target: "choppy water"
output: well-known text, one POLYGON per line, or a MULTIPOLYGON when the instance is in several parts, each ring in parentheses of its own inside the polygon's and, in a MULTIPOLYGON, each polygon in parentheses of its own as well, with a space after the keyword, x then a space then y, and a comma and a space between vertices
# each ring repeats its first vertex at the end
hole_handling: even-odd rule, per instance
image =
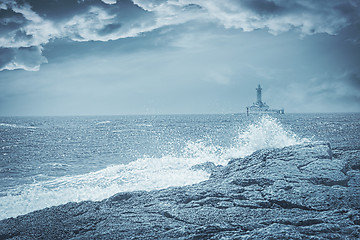
POLYGON ((195 183, 208 179, 210 173, 200 170, 191 170, 191 167, 199 163, 212 162, 218 165, 225 165, 232 158, 244 157, 259 149, 271 147, 282 147, 308 141, 321 140, 330 142, 334 148, 360 150, 360 114, 290 114, 267 117, 247 117, 241 114, 225 115, 180 115, 158 116, 114 116, 90 117, 0 117, 0 219, 17 216, 31 211, 72 201, 93 200, 101 200, 121 191, 150 190, 165 188, 171 186, 181 186, 195 183))

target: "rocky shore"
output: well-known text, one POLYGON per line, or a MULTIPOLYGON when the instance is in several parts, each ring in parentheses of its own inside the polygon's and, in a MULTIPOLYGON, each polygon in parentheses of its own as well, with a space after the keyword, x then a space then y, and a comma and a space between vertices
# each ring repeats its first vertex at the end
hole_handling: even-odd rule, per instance
POLYGON ((209 180, 190 186, 169 188, 163 190, 120 193, 100 202, 87 201, 78 203, 70 203, 37 211, 21 216, 0 221, 0 239, 360 239, 360 155, 358 150, 332 150, 329 143, 317 142, 287 147, 280 149, 267 149, 258 151, 245 158, 231 160, 226 167, 216 167, 209 163, 196 167, 206 169, 213 172, 209 180))

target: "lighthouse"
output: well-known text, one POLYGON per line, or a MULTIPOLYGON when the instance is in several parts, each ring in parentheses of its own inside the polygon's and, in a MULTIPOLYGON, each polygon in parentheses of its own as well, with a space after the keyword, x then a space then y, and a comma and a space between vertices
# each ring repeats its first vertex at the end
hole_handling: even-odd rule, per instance
POLYGON ((284 114, 284 109, 270 109, 270 108, 266 103, 262 101, 262 89, 259 83, 257 89, 256 87, 257 95, 257 100, 252 106, 246 107, 247 111, 247 115, 249 115, 249 113, 260 114, 272 114, 270 113, 284 114))

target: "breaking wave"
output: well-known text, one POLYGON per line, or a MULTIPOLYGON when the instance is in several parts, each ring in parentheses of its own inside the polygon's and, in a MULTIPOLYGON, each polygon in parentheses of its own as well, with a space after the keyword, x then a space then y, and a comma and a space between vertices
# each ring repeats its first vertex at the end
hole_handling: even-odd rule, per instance
POLYGON ((226 148, 214 145, 209 145, 201 141, 188 142, 182 152, 181 156, 167 155, 159 158, 151 157, 144 157, 127 164, 112 165, 102 170, 81 175, 71 176, 66 176, 46 181, 42 181, 12 189, 7 195, 0 198, 0 219, 16 216, 47 207, 62 204, 69 202, 77 202, 87 200, 101 200, 109 197, 119 192, 142 190, 150 190, 161 189, 173 186, 182 186, 196 183, 209 179, 210 173, 203 170, 194 170, 193 166, 207 162, 211 162, 217 165, 226 165, 229 159, 243 157, 252 153, 257 150, 265 148, 282 147, 297 144, 306 141, 306 139, 300 139, 293 133, 284 129, 278 121, 270 117, 264 116, 257 121, 249 125, 246 129, 240 130, 238 135, 233 141, 232 146, 226 148))
POLYGON ((282 148, 288 146, 299 144, 311 141, 306 138, 300 138, 294 133, 289 130, 286 130, 278 121, 278 120, 264 114, 257 122, 251 124, 243 131, 240 130, 238 137, 234 141, 235 143, 231 150, 231 158, 238 158, 247 156, 258 150, 268 148, 282 148))

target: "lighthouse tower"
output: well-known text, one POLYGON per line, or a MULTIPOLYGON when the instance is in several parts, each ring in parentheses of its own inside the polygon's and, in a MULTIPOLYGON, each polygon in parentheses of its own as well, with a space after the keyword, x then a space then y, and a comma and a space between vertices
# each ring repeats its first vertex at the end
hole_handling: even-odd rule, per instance
POLYGON ((259 84, 256 90, 257 90, 257 100, 256 104, 259 106, 262 106, 263 105, 262 100, 262 89, 260 85, 261 84, 259 84))

